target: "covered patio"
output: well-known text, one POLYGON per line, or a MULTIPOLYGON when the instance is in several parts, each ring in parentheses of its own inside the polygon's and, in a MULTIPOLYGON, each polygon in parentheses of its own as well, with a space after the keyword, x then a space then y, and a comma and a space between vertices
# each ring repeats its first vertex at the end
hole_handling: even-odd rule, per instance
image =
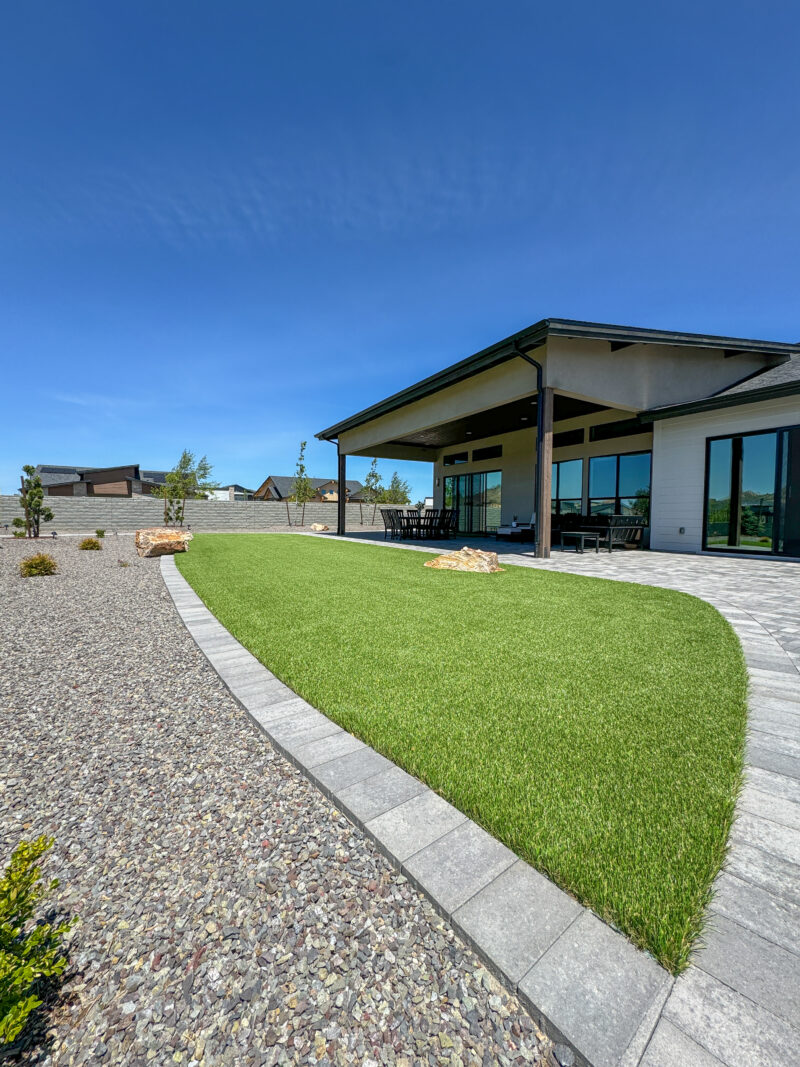
MULTIPOLYGON (((619 516, 640 516, 649 522, 654 428, 646 413, 657 405, 682 403, 701 392, 711 392, 783 358, 770 343, 561 320, 544 320, 316 434, 337 445, 339 482, 345 484, 347 455, 421 461, 433 464, 434 508, 458 511, 458 535, 480 537, 513 523, 531 525, 534 556, 547 559, 553 546, 553 531, 619 516)), ((337 534, 346 533, 344 507, 340 507, 337 534)))

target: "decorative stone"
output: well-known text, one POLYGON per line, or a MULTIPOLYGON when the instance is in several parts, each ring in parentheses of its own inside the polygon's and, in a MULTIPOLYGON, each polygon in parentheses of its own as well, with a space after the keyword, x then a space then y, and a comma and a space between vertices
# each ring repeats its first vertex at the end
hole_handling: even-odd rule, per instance
POLYGON ((498 563, 498 555, 494 552, 477 550, 466 546, 459 550, 447 553, 425 562, 425 566, 429 568, 455 570, 482 573, 492 573, 505 570, 498 563))
POLYGON ((140 557, 155 557, 188 551, 188 543, 193 537, 192 533, 184 529, 161 528, 149 528, 135 531, 135 544, 137 552, 140 557))
POLYGON ((310 527, 311 530, 317 532, 322 532, 329 531, 329 526, 319 523, 312 523, 310 527))

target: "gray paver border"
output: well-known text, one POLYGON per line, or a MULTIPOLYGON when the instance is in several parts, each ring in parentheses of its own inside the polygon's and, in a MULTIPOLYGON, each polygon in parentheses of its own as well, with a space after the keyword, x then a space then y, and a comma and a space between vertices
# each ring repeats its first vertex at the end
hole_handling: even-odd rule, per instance
MULTIPOLYGON (((676 992, 691 985, 694 966, 676 982, 663 968, 424 785, 332 722, 280 682, 226 631, 180 574, 171 555, 160 558, 162 576, 181 619, 230 692, 272 744, 337 805, 423 893, 512 993, 518 996, 549 1037, 572 1045, 579 1064, 594 1067, 682 1062, 688 1048, 707 1056, 711 1053, 696 1026, 683 1025, 678 1012, 670 1009, 676 992)), ((742 640, 753 689, 758 687, 760 663, 756 661, 766 639, 771 651, 781 648, 759 624, 731 604, 715 603, 742 640)), ((769 662, 771 683, 784 664, 769 662)))

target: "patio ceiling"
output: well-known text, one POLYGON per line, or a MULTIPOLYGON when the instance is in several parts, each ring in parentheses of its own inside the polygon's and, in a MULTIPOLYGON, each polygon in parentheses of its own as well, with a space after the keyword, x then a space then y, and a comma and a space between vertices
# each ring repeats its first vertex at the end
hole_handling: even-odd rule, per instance
MULTIPOLYGON (((406 435, 390 442, 395 445, 406 445, 438 449, 473 440, 478 440, 536 426, 536 394, 512 402, 406 435)), ((604 406, 557 394, 554 397, 554 423, 605 410, 604 406)))

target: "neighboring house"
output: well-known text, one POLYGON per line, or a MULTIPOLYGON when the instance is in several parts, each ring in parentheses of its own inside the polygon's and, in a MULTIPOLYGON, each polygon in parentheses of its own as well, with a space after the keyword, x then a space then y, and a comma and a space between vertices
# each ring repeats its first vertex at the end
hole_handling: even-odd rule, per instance
POLYGON ((229 501, 235 500, 239 501, 252 500, 254 496, 253 490, 247 489, 237 484, 233 484, 213 490, 208 493, 208 500, 229 501))
POLYGON ((434 466, 434 505, 457 508, 462 533, 484 533, 515 518, 525 523, 538 513, 547 518, 538 532, 537 553, 549 555, 551 528, 571 516, 633 515, 648 521, 650 548, 674 551, 748 554, 800 558, 800 345, 552 319, 543 320, 320 432, 318 438, 338 442, 341 478, 346 478, 346 455, 427 461, 434 466))
MULTIPOLYGON (((269 476, 254 493, 255 499, 272 500, 286 500, 291 497, 295 480, 294 476, 269 476)), ((338 501, 339 495, 339 486, 336 479, 326 478, 310 478, 315 493, 311 499, 315 501, 334 502, 338 501)), ((361 482, 350 480, 345 484, 346 498, 347 502, 359 502, 364 498, 360 495, 363 489, 361 482)))
POLYGON ((51 496, 103 496, 122 497, 136 495, 149 495, 154 487, 164 484, 166 472, 142 470, 135 464, 103 468, 40 465, 36 466, 36 473, 40 476, 45 494, 51 496))

